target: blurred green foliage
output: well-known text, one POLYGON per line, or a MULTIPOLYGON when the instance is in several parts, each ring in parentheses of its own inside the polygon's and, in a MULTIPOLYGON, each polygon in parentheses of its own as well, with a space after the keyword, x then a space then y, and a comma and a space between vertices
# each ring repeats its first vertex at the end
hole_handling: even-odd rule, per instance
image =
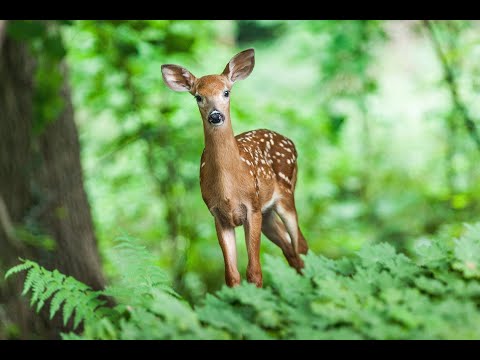
MULTIPOLYGON (((89 21, 61 24, 82 146, 82 154, 87 188, 102 252, 106 254, 116 236, 128 234, 142 239, 160 266, 168 272, 175 290, 192 303, 199 301, 207 291, 218 290, 223 282, 223 261, 214 230, 213 219, 201 199, 198 177, 200 156, 203 148, 202 126, 195 101, 187 94, 172 93, 163 83, 160 68, 163 63, 181 64, 197 76, 221 72, 230 58, 242 48, 256 48, 256 67, 248 79, 235 85, 232 94, 232 116, 235 133, 265 127, 279 132, 294 140, 299 154, 299 175, 296 194, 301 227, 313 251, 332 258, 353 253, 369 242, 386 241, 400 251, 412 254, 414 246, 423 239, 445 233, 457 237, 462 222, 478 220, 480 193, 479 154, 463 124, 462 115, 451 100, 440 61, 422 22, 384 21, 89 21)), ((473 119, 479 119, 478 83, 479 23, 471 21, 434 21, 434 28, 458 82, 458 93, 473 119)), ((242 231, 237 231, 240 268, 245 271, 246 255, 242 231)), ((261 250, 283 261, 280 250, 264 238, 261 250)), ((107 261, 106 274, 115 282, 115 266, 107 261)))
POLYGON ((466 227, 461 236, 452 243, 450 238, 439 238, 419 242, 415 249, 416 261, 396 252, 391 245, 384 243, 364 246, 354 257, 333 260, 310 252, 305 258, 304 276, 299 275, 276 256, 266 256, 266 287, 260 289, 247 282, 235 288, 225 287, 213 294, 208 294, 201 303, 193 307, 175 293, 168 284, 164 272, 154 264, 154 256, 145 248, 129 237, 121 239, 112 251, 116 268, 121 277, 117 283, 102 292, 93 291, 83 284, 56 271, 48 271, 33 262, 27 261, 10 270, 7 276, 23 271, 27 271, 23 294, 31 293, 31 304, 38 311, 50 300, 50 318, 59 310, 66 325, 71 317, 75 328, 84 322, 81 334, 63 334, 63 339, 479 339, 480 251, 480 223, 466 227), (112 308, 106 307, 100 295, 113 296, 117 305, 112 308))

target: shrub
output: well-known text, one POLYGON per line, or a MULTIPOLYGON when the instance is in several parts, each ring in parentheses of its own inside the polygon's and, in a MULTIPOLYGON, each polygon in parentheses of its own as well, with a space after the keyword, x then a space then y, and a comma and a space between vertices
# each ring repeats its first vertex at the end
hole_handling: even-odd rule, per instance
POLYGON ((122 275, 114 285, 100 292, 94 291, 84 284, 55 270, 51 272, 28 260, 10 270, 5 276, 27 270, 23 294, 30 294, 31 304, 38 312, 50 298, 50 316, 61 310, 65 324, 73 316, 74 327, 84 324, 82 334, 68 333, 61 335, 65 339, 480 339, 480 281, 480 224, 466 226, 464 234, 451 245, 442 239, 422 240, 417 243, 415 261, 395 251, 392 246, 383 243, 366 246, 353 257, 332 260, 310 252, 305 258, 304 276, 299 275, 285 264, 282 258, 265 256, 265 287, 261 289, 247 283, 235 288, 223 288, 214 294, 208 294, 201 303, 193 307, 172 290, 163 271, 154 264, 154 259, 147 250, 131 238, 120 239, 113 252, 113 260, 122 275), (111 308, 106 306, 101 296, 113 297, 117 305, 111 308))

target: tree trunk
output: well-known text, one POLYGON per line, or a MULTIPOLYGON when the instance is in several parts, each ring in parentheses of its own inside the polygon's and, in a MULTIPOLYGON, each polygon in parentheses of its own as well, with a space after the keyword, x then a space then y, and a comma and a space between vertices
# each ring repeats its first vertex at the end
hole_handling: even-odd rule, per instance
POLYGON ((84 190, 78 137, 65 67, 63 70, 64 80, 60 95, 64 102, 63 112, 38 135, 32 134, 35 61, 25 44, 12 40, 7 35, 0 47, 0 338, 55 338, 62 329, 58 322, 51 322, 43 316, 38 316, 29 308, 27 299, 20 296, 23 278, 15 277, 3 282, 3 273, 10 267, 18 263, 18 257, 33 259, 49 269, 55 268, 84 282, 96 289, 103 288, 104 282, 88 201, 84 190), (22 238, 17 231, 19 227, 30 232, 47 236, 53 240, 53 249, 22 238))

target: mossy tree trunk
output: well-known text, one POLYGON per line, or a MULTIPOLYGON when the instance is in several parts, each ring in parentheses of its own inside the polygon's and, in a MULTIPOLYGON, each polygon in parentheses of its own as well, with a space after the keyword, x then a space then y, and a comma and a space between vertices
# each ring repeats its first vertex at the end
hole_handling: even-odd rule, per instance
POLYGON ((20 296, 23 278, 19 277, 3 280, 5 270, 19 262, 19 257, 33 259, 50 269, 55 268, 84 282, 96 289, 103 288, 104 281, 88 200, 84 190, 78 137, 67 77, 66 67, 62 65, 63 83, 58 95, 62 98, 63 108, 59 116, 48 123, 38 135, 33 132, 34 112, 34 90, 35 59, 26 44, 12 39, 0 31, 0 338, 55 338, 62 329, 59 321, 50 322, 44 314, 38 316, 30 309, 26 298, 20 296))

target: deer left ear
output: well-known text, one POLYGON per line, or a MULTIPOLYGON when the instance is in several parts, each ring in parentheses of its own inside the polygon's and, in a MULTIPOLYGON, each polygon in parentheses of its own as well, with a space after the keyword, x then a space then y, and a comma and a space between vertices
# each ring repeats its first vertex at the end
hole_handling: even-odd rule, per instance
POLYGON ((233 83, 238 80, 242 80, 248 77, 253 70, 255 63, 255 54, 254 49, 251 48, 243 51, 234 56, 227 65, 224 70, 222 74, 224 75, 233 83))
POLYGON ((169 88, 175 91, 191 91, 197 78, 186 69, 180 66, 176 65, 166 64, 161 67, 162 74, 164 81, 169 88))

